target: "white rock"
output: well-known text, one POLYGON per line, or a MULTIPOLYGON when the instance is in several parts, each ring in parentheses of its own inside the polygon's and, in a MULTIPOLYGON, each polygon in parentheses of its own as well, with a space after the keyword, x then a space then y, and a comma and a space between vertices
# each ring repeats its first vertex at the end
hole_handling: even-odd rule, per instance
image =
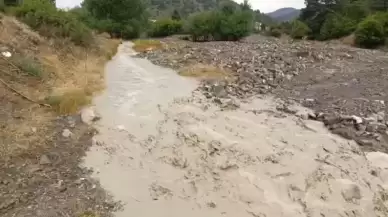
POLYGON ((367 153, 366 156, 367 159, 370 163, 372 167, 383 169, 388 169, 388 154, 387 154, 380 152, 369 152, 371 153, 367 153))
POLYGON ((0 53, 3 55, 3 56, 8 58, 12 56, 12 54, 10 52, 6 51, 0 53))
POLYGON ((81 111, 81 118, 82 122, 86 124, 90 124, 94 121, 99 118, 99 117, 94 110, 95 109, 90 108, 86 108, 81 111))
POLYGON ((62 133, 62 136, 66 138, 68 138, 72 136, 74 134, 68 129, 64 129, 62 133))
POLYGON ((360 117, 353 115, 352 118, 356 123, 357 124, 361 124, 363 121, 364 120, 360 117))
POLYGON ((119 130, 123 130, 122 131, 126 129, 124 125, 119 125, 115 127, 119 130))

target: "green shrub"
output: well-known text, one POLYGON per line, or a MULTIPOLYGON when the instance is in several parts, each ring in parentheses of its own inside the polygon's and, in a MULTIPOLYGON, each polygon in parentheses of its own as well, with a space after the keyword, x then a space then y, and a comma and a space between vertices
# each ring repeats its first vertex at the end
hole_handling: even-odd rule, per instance
POLYGON ((277 38, 281 37, 282 33, 282 30, 278 27, 271 27, 267 34, 268 35, 273 37, 277 37, 277 38))
POLYGON ((320 39, 324 40, 340 38, 351 34, 356 29, 357 25, 357 23, 353 20, 349 18, 342 16, 336 15, 332 15, 326 19, 320 31, 320 39))
POLYGON ((88 12, 86 15, 91 17, 86 19, 91 27, 97 29, 101 32, 108 32, 111 36, 116 37, 120 37, 126 39, 130 39, 139 37, 143 33, 148 29, 148 14, 147 5, 146 1, 140 0, 84 0, 82 6, 88 12))
POLYGON ((304 23, 298 20, 295 20, 292 24, 292 26, 290 36, 295 39, 301 39, 309 34, 310 30, 308 26, 304 23))
POLYGON ((193 15, 189 17, 187 26, 186 27, 186 32, 189 33, 194 41, 205 41, 214 40, 233 41, 238 40, 248 35, 252 31, 253 27, 253 19, 252 15, 249 11, 239 10, 232 12, 228 9, 227 13, 222 11, 201 12, 193 15))
POLYGON ((150 36, 155 37, 163 37, 168 36, 179 33, 182 31, 182 22, 178 20, 166 19, 160 19, 162 20, 158 20, 151 25, 150 36))
POLYGON ((76 44, 85 46, 90 44, 92 40, 92 35, 91 31, 85 24, 80 21, 71 13, 64 11, 56 9, 55 5, 52 4, 50 0, 28 0, 30 1, 25 1, 19 6, 14 9, 15 15, 32 28, 36 30, 41 34, 48 37, 60 38, 70 38, 70 40, 76 44))
POLYGON ((383 25, 377 20, 372 17, 368 17, 359 24, 356 31, 355 32, 355 40, 356 44, 362 47, 369 48, 374 48, 380 45, 383 45, 385 41, 384 30, 383 25))
POLYGON ((0 12, 4 12, 5 10, 5 5, 4 0, 0 0, 0 12))
POLYGON ((373 15, 372 14, 372 18, 380 22, 384 29, 384 34, 387 38, 388 36, 388 12, 379 12, 377 13, 373 15))

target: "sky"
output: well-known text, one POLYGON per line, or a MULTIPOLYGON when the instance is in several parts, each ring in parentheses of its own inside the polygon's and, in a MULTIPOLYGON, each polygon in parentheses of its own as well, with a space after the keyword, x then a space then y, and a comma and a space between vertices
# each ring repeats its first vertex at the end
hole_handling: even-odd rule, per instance
MULTIPOLYGON (((262 12, 264 13, 268 13, 276 10, 280 8, 289 7, 293 7, 299 9, 304 7, 304 0, 252 0, 248 1, 251 3, 253 9, 258 9, 262 12)), ((80 4, 83 0, 56 0, 57 4, 58 7, 62 8, 66 8, 73 7, 80 4)), ((241 2, 244 0, 234 0, 237 2, 241 2)))

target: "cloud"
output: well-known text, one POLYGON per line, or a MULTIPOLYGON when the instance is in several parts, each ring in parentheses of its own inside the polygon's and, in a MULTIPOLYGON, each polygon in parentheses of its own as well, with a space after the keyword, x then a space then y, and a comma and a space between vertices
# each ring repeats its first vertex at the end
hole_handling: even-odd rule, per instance
POLYGON ((68 8, 73 7, 79 5, 83 1, 81 0, 56 0, 56 3, 57 7, 62 8, 68 8))

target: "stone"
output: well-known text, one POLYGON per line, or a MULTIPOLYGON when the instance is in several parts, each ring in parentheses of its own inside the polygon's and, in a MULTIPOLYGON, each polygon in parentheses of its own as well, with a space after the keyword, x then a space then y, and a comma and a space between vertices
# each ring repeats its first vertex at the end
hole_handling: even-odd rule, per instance
POLYGON ((62 136, 66 138, 68 138, 72 136, 74 134, 68 129, 64 129, 62 133, 62 136))
POLYGON ((353 115, 351 116, 353 120, 356 124, 360 124, 363 123, 363 119, 360 117, 353 115))
POLYGON ((360 139, 356 141, 358 142, 357 143, 361 146, 366 146, 371 147, 376 143, 372 140, 368 139, 360 139))
POLYGON ((82 122, 86 124, 90 124, 94 122, 95 121, 99 120, 100 118, 92 108, 86 108, 81 111, 81 118, 82 122))
POLYGON ((361 191, 358 185, 350 180, 346 179, 338 179, 337 181, 340 185, 341 189, 341 193, 344 199, 349 202, 353 202, 356 200, 360 200, 362 197, 361 191))
POLYGON ((39 164, 42 165, 47 165, 51 164, 51 162, 47 155, 42 155, 40 158, 40 160, 39 164))

